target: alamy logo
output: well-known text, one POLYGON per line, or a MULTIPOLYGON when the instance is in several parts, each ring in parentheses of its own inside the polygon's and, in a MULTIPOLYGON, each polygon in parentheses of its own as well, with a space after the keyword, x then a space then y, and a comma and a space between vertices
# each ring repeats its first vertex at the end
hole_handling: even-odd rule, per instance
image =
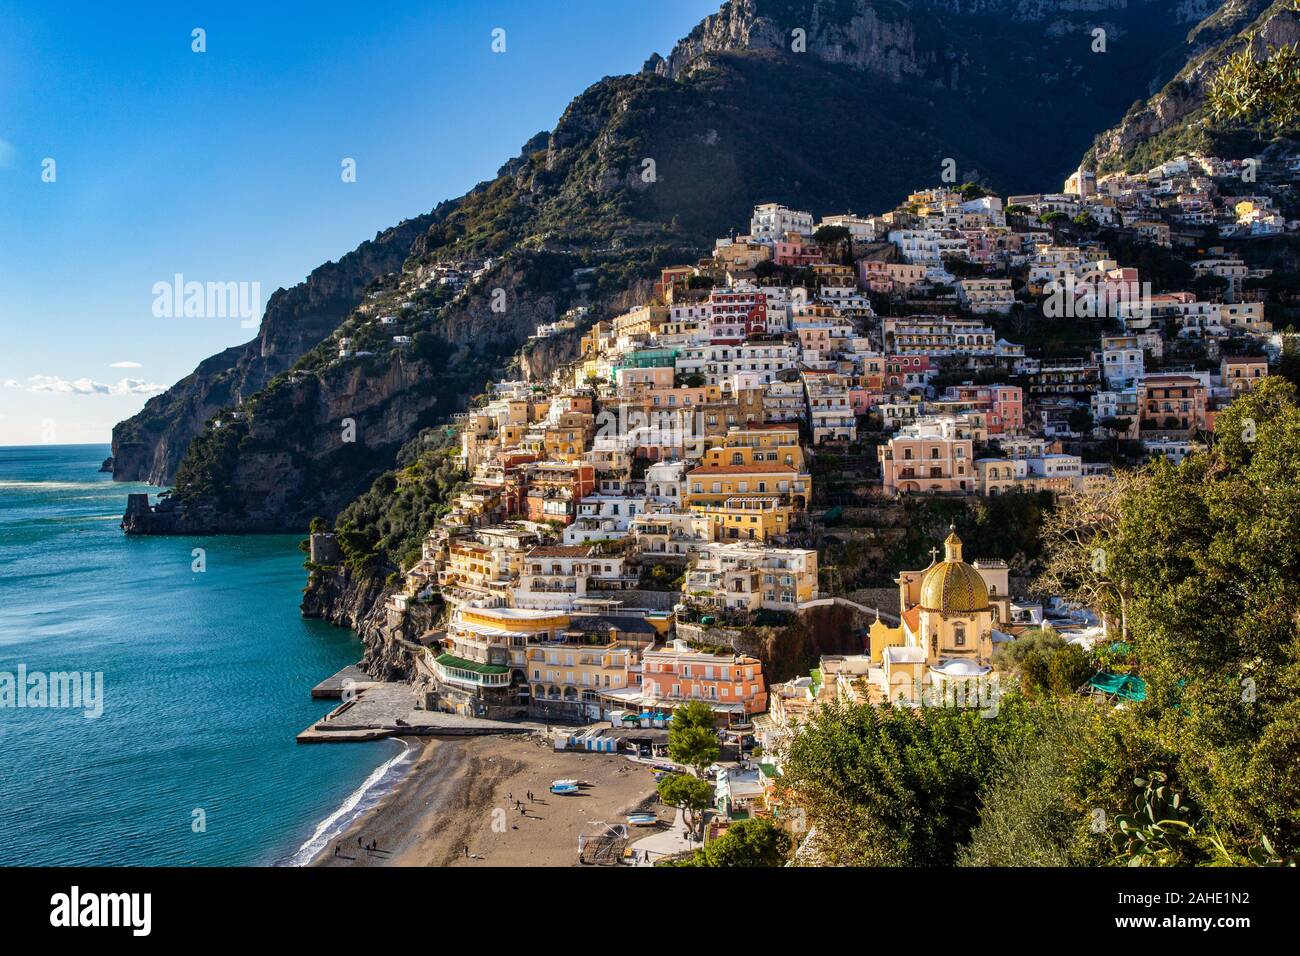
POLYGON ((620 405, 616 411, 602 411, 595 417, 597 447, 616 448, 628 450, 644 446, 656 446, 682 450, 682 454, 702 455, 706 446, 704 417, 702 412, 685 408, 647 411, 620 405))
POLYGON ((1042 312, 1048 318, 1130 318, 1149 317, 1152 313, 1152 286, 1150 282, 1132 283, 1101 283, 1076 282, 1074 276, 1067 274, 1063 280, 1052 280, 1045 285, 1042 312))
POLYGON ((28 671, 26 664, 20 664, 16 672, 0 671, 0 709, 14 708, 51 709, 81 709, 85 718, 94 719, 103 715, 103 672, 58 672, 28 671))
POLYGON ((160 318, 240 318, 242 328, 255 328, 262 310, 260 282, 210 282, 186 281, 182 273, 176 273, 171 282, 158 281, 152 287, 153 300, 152 311, 154 316, 160 318))
POLYGON ((136 937, 148 936, 151 931, 151 893, 82 893, 75 884, 68 893, 56 893, 51 898, 50 926, 65 928, 88 927, 129 927, 136 937))

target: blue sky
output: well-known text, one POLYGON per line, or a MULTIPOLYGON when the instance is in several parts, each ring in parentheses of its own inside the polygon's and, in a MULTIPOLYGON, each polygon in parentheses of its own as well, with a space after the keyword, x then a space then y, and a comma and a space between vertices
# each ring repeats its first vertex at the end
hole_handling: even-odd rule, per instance
POLYGON ((156 318, 153 285, 181 273, 187 281, 260 283, 263 299, 382 230, 488 178, 536 131, 549 129, 572 97, 602 76, 636 71, 651 52, 665 52, 721 0, 601 0, 384 3, 59 4, 6 0, 0 42, 0 444, 107 442, 113 423, 136 412, 158 385, 169 386, 209 355, 254 336, 237 318, 156 318), (341 162, 356 159, 356 183, 341 182, 341 162), (506 53, 492 53, 492 30, 505 29, 506 53), (191 50, 193 29, 206 31, 206 53, 191 50), (54 182, 42 181, 46 159, 53 159, 54 182))

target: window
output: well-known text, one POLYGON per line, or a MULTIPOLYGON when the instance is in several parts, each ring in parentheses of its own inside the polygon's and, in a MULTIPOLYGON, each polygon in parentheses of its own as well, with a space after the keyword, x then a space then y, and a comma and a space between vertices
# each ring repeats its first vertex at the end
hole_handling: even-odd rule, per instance
POLYGON ((953 637, 955 646, 964 646, 966 641, 964 624, 957 623, 953 625, 953 637))

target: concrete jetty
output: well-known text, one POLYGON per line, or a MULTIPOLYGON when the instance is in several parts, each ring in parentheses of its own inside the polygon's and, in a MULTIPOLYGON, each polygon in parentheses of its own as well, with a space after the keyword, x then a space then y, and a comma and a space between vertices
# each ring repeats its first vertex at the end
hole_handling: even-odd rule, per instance
POLYGON ((330 677, 320 682, 312 688, 311 693, 313 699, 329 699, 342 700, 345 688, 357 691, 363 690, 379 682, 375 680, 367 674, 357 665, 348 665, 330 677))
MULTIPOLYGON (((374 681, 367 678, 365 686, 356 683, 350 688, 355 694, 296 736, 299 743, 352 742, 377 740, 395 736, 470 736, 474 735, 534 733, 544 730, 544 724, 532 722, 505 722, 415 709, 411 687, 404 683, 374 681)), ((313 690, 313 696, 320 696, 315 692, 330 682, 326 681, 313 690)), ((338 684, 341 696, 343 678, 341 670, 338 684)))

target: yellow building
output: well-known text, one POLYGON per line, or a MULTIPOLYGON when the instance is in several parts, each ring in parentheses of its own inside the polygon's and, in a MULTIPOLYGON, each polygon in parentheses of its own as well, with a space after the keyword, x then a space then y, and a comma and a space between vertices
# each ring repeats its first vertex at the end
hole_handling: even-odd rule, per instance
POLYGON ((797 425, 781 423, 743 425, 730 428, 724 436, 721 444, 706 450, 701 463, 706 466, 780 464, 804 471, 804 456, 797 425))
POLYGON ((787 534, 795 508, 777 496, 730 497, 721 502, 695 504, 691 508, 692 513, 706 517, 710 523, 710 541, 752 541, 767 542, 771 537, 787 534))
POLYGON ((647 335, 657 332, 670 315, 669 307, 658 305, 644 305, 621 315, 613 319, 613 331, 615 336, 647 335))
POLYGON ((460 590, 477 594, 504 596, 508 593, 514 579, 522 565, 522 552, 512 552, 506 549, 488 547, 472 541, 453 541, 448 548, 445 566, 438 571, 438 587, 454 590, 460 590))
POLYGON ((684 502, 687 507, 710 504, 720 504, 731 498, 746 496, 765 496, 774 495, 785 498, 797 508, 807 508, 812 495, 812 484, 810 476, 784 464, 725 465, 701 466, 687 473, 684 502))
POLYGON ((544 457, 548 460, 572 463, 581 460, 595 428, 593 415, 585 412, 563 412, 556 422, 545 429, 543 439, 544 457))
POLYGON ((569 627, 571 618, 565 613, 504 607, 476 608, 461 606, 454 609, 445 631, 435 645, 425 648, 417 658, 417 673, 431 682, 432 690, 427 692, 426 706, 432 709, 481 717, 502 718, 526 715, 531 695, 527 674, 527 647, 530 641, 550 641, 569 627))

